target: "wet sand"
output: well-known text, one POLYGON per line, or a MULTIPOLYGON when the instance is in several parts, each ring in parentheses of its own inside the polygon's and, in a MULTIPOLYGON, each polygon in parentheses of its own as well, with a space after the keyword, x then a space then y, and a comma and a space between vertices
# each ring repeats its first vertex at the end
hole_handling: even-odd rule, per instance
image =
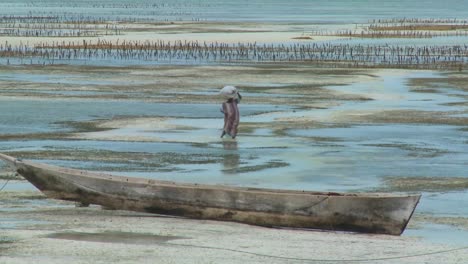
POLYGON ((352 234, 339 232, 328 232, 263 228, 235 223, 193 220, 121 211, 103 210, 95 205, 89 208, 75 208, 73 203, 43 200, 35 191, 19 197, 17 193, 3 192, 4 201, 1 214, 2 238, 0 242, 1 263, 36 263, 44 261, 48 263, 84 263, 88 262, 99 263, 152 263, 157 259, 159 263, 208 263, 212 262, 235 263, 328 263, 343 262, 374 263, 461 263, 468 258, 468 248, 454 245, 435 244, 415 238, 381 235, 352 234), (18 203, 18 197, 31 204, 18 203))

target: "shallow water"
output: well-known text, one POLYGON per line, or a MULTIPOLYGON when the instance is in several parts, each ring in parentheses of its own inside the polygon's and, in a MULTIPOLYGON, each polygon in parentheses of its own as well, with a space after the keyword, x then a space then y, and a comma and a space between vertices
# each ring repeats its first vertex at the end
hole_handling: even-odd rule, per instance
MULTIPOLYGON (((411 78, 440 78, 439 74, 429 71, 412 71, 405 73, 400 71, 390 72, 379 76, 378 80, 366 82, 360 82, 345 86, 335 86, 326 88, 343 93, 350 94, 366 94, 371 100, 364 103, 344 104, 334 110, 350 111, 363 110, 405 110, 436 111, 456 111, 461 109, 456 106, 447 106, 446 104, 465 101, 463 99, 451 96, 454 90, 446 88, 436 93, 426 93, 410 92, 407 82, 411 78)), ((456 94, 463 95, 468 95, 468 93, 461 91, 456 91, 456 94)))
MULTIPOLYGON (((24 99, 3 99, 0 105, 0 132, 4 134, 62 131, 68 129, 57 122, 102 119, 106 120, 116 116, 155 116, 172 117, 167 124, 189 126, 189 130, 163 130, 135 127, 128 127, 106 131, 101 141, 98 131, 96 140, 48 140, 4 141, 0 147, 1 151, 62 151, 73 150, 158 153, 175 153, 211 156, 219 161, 214 164, 194 164, 190 162, 172 165, 166 173, 163 167, 156 177, 147 172, 125 171, 120 164, 101 164, 117 168, 132 175, 194 182, 223 183, 238 185, 258 185, 275 188, 348 191, 374 188, 380 186, 382 178, 391 176, 402 177, 418 176, 437 177, 466 177, 466 162, 468 158, 465 143, 468 133, 455 126, 415 124, 356 124, 342 127, 314 129, 291 129, 286 131, 286 136, 275 136, 270 128, 260 128, 241 135, 235 144, 229 147, 229 140, 219 141, 221 115, 218 111, 219 106, 210 104, 167 104, 132 101, 24 99), (124 138, 130 136, 159 142, 108 141, 109 137, 124 138), (175 169, 180 173, 174 174, 175 169)), ((326 88, 343 93, 365 94, 375 99, 370 101, 348 102, 329 109, 299 110, 294 112, 287 106, 241 104, 242 122, 269 123, 280 117, 307 116, 326 121, 330 115, 338 112, 386 109, 406 109, 432 111, 454 111, 457 107, 440 105, 460 100, 445 93, 412 93, 407 86, 408 79, 414 77, 437 77, 433 72, 411 72, 405 73, 383 72, 375 81, 326 88), (271 111, 275 114, 261 115, 255 114, 271 111)), ((57 165, 86 168, 97 168, 96 162, 64 161, 49 161, 57 165)))
POLYGON ((465 205, 468 198, 468 192, 464 191, 449 191, 451 192, 437 193, 424 193, 423 198, 420 203, 418 207, 418 212, 428 213, 436 215, 458 217, 468 217, 468 209, 465 205))
POLYGON ((12 229, 19 228, 25 226, 35 225, 43 223, 47 223, 48 222, 34 220, 20 219, 22 220, 7 218, 3 218, 5 219, 0 218, 0 229, 12 229))
MULTIPOLYGON (((7 134, 34 133, 43 132, 60 131, 67 130, 59 123, 69 121, 87 121, 95 119, 110 119, 121 116, 148 117, 148 116, 171 117, 215 118, 220 118, 219 105, 207 104, 183 104, 155 103, 129 100, 125 101, 119 100, 78 100, 56 99, 34 99, 0 98, 0 134, 7 134)), ((275 110, 287 109, 287 107, 268 105, 246 105, 242 107, 243 114, 250 115, 275 110)))
POLYGON ((241 0, 237 1, 217 0, 199 1, 191 0, 185 1, 179 0, 170 2, 159 0, 143 0, 133 1, 129 5, 127 0, 107 1, 102 0, 92 1, 68 1, 44 0, 32 2, 27 0, 19 0, 17 1, 8 1, 0 3, 0 14, 11 15, 26 15, 33 11, 35 15, 52 15, 63 12, 65 10, 69 12, 68 17, 105 18, 119 19, 130 18, 141 20, 163 21, 180 20, 190 21, 195 20, 221 21, 296 22, 321 23, 359 23, 366 22, 371 19, 394 18, 464 18, 468 7, 466 2, 457 0, 437 1, 426 1, 422 3, 418 1, 404 0, 387 0, 367 1, 363 0, 351 1, 342 0, 324 1, 296 0, 287 2, 279 0, 268 1, 267 5, 264 1, 241 0))
POLYGON ((416 237, 420 237, 436 243, 459 247, 468 245, 468 240, 465 238, 468 237, 468 231, 453 226, 440 224, 425 223, 422 228, 418 229, 409 229, 405 232, 405 236, 416 237))

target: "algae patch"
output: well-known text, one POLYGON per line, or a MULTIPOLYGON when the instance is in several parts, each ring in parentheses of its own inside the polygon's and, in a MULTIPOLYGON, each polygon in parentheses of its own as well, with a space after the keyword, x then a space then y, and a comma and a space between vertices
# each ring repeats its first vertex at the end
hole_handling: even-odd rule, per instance
POLYGON ((2 244, 9 244, 14 243, 14 240, 12 238, 6 237, 0 237, 0 247, 1 249, 2 244))
POLYGON ((466 76, 466 72, 462 74, 449 74, 445 77, 439 78, 414 78, 409 81, 409 85, 413 87, 418 90, 446 89, 454 89, 462 91, 468 91, 468 76, 466 76))
POLYGON ((281 161, 277 161, 273 160, 263 164, 256 165, 250 166, 245 166, 233 168, 225 169, 224 168, 223 172, 228 173, 246 173, 260 171, 267 169, 276 168, 286 167, 290 165, 289 163, 281 161))
POLYGON ((411 124, 439 124, 460 126, 464 126, 468 125, 468 118, 456 116, 456 115, 461 113, 453 112, 422 111, 416 110, 402 109, 400 110, 384 110, 357 116, 348 114, 347 114, 340 118, 345 122, 370 123, 378 123, 411 124))
POLYGON ((423 191, 428 192, 440 192, 453 191, 464 190, 468 189, 468 178, 458 177, 392 177, 387 177, 384 182, 385 186, 383 190, 397 191, 406 192, 419 192, 423 191))
POLYGON ((1 236, 0 234, 0 256, 4 255, 2 253, 2 252, 6 251, 11 248, 12 245, 14 244, 15 240, 9 237, 1 236))
POLYGON ((449 151, 435 148, 428 148, 422 147, 406 144, 364 144, 364 146, 382 147, 389 148, 397 148, 403 150, 408 151, 408 156, 412 157, 425 158, 432 158, 440 156, 445 154, 450 153, 449 151))
POLYGON ((24 191, 5 191, 5 190, 1 192, 0 199, 3 201, 13 201, 32 200, 42 200, 47 198, 44 194, 38 191, 28 191, 30 190, 24 191))
POLYGON ((217 163, 221 160, 222 156, 214 156, 207 153, 198 153, 194 155, 190 153, 166 152, 157 153, 131 152, 122 152, 103 150, 85 150, 61 148, 59 149, 40 151, 21 151, 15 152, 15 157, 22 157, 26 159, 51 160, 74 162, 79 163, 72 163, 66 166, 74 167, 81 170, 86 164, 86 169, 90 170, 111 171, 126 171, 130 170, 137 171, 153 171, 157 170, 170 171, 174 171, 178 169, 174 166, 190 164, 212 164, 217 163))
POLYGON ((146 245, 160 243, 164 243, 172 240, 179 239, 185 239, 185 237, 175 236, 156 235, 152 234, 140 233, 125 232, 111 231, 106 232, 98 233, 71 232, 64 232, 54 233, 47 236, 47 238, 59 239, 79 241, 93 242, 110 243, 120 243, 127 244, 146 245))
POLYGON ((427 223, 440 224, 452 226, 461 229, 468 230, 468 218, 462 217, 455 217, 441 216, 441 217, 428 214, 415 214, 413 217, 412 221, 414 221, 418 223, 427 223))

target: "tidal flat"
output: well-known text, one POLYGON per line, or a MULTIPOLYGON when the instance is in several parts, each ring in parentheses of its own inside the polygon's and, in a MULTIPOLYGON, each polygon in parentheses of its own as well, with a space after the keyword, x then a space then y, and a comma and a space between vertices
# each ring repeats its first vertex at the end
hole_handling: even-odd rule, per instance
POLYGON ((465 263, 468 256, 467 162, 468 158, 467 19, 459 1, 432 2, 423 7, 416 1, 395 0, 390 3, 345 1, 321 2, 299 1, 292 3, 241 0, 227 4, 222 1, 173 1, 145 0, 90 1, 20 0, 0 3, 0 152, 21 158, 62 166, 130 176, 185 182, 266 188, 341 192, 399 192, 422 193, 422 199, 405 232, 401 237, 304 230, 269 229, 232 223, 205 221, 110 210, 93 205, 83 208, 69 202, 49 199, 0 161, 0 263, 152 263, 156 259, 162 263, 324 263, 337 262, 426 263, 465 263), (237 139, 220 139, 223 116, 218 109, 223 100, 217 93, 224 85, 236 85, 243 96, 240 106, 241 122, 237 139))
MULTIPOLYGON (((52 66, 46 70, 31 65, 5 69, 7 73, 0 77, 3 122, 0 127, 2 142, 1 151, 14 156, 62 166, 133 176, 175 181, 306 190, 359 192, 364 191, 421 192, 423 197, 403 239, 419 239, 426 249, 438 244, 448 247, 467 245, 459 237, 465 235, 468 212, 458 210, 460 200, 452 197, 466 192, 466 169, 468 157, 466 141, 468 121, 464 107, 457 104, 466 100, 460 93, 465 93, 455 78, 464 78, 462 74, 451 75, 432 71, 417 71, 370 69, 323 69, 291 64, 278 67, 272 65, 222 66, 92 67, 68 65, 52 66), (218 108, 222 100, 216 93, 224 83, 236 85, 244 97, 240 105, 242 116, 238 140, 219 139, 222 117, 218 108), (437 91, 429 93, 419 91, 430 80, 437 80, 437 91), (433 236, 444 229, 446 236, 433 236), (117 78, 126 79, 123 85, 117 78)), ((12 175, 8 168, 2 168, 2 182, 10 181, 2 192, 4 222, 3 229, 9 230, 2 247, 14 264, 18 245, 29 241, 19 230, 41 230, 40 240, 53 241, 64 239, 70 243, 106 243, 106 232, 121 232, 121 228, 111 227, 98 230, 81 227, 83 222, 81 215, 76 226, 69 226, 64 219, 49 220, 44 214, 56 210, 66 210, 69 214, 78 209, 72 204, 46 199, 27 183, 12 175), (75 230, 68 235, 62 231, 75 230)), ((144 242, 160 244, 157 237, 139 237, 144 242)), ((94 207, 86 213, 99 215, 101 209, 94 207)), ((127 237, 120 245, 137 244, 127 237)), ((107 219, 119 219, 102 210, 107 219)))

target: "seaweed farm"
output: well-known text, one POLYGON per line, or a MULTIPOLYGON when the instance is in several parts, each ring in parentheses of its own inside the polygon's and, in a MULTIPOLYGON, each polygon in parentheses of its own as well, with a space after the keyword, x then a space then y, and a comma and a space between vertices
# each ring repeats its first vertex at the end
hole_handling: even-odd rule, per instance
MULTIPOLYGON (((176 1, 169 3, 162 1, 142 1, 127 1, 98 2, 48 1, 31 3, 27 1, 0 4, 7 13, 0 13, 0 60, 8 65, 29 64, 41 65, 62 64, 115 65, 148 65, 174 63, 182 64, 253 63, 275 63, 292 62, 310 64, 320 64, 325 67, 363 67, 433 69, 461 69, 467 62, 468 21, 462 17, 453 19, 457 9, 445 14, 438 9, 418 10, 422 17, 412 17, 401 14, 397 17, 376 15, 374 6, 360 10, 366 17, 343 21, 346 17, 336 11, 335 7, 346 4, 341 1, 324 6, 316 5, 291 6, 280 12, 286 6, 278 0, 263 9, 255 2, 247 4, 241 1, 231 5, 229 9, 243 15, 235 17, 223 10, 224 3, 216 1, 176 1), (322 18, 316 10, 325 10, 337 18, 322 18), (256 12, 261 12, 263 21, 251 20, 256 12), (439 17, 429 17, 425 12, 439 12, 439 17), (219 38, 217 34, 233 35, 233 39, 219 38), (16 37, 16 41, 7 38, 16 37)), ((407 5, 405 0, 393 0, 395 6, 401 1, 407 5)), ((417 5, 411 6, 406 11, 416 9, 417 5)))
POLYGON ((347 37, 370 38, 429 38, 454 36, 461 37, 466 37, 468 33, 468 21, 456 19, 409 19, 404 18, 400 19, 382 19, 374 20, 358 25, 353 29, 337 31, 316 31, 311 33, 312 36, 338 36, 347 37))
POLYGON ((281 31, 276 31, 270 27, 262 30, 254 30, 254 24, 247 25, 253 29, 242 29, 246 26, 240 22, 219 26, 211 22, 157 22, 109 21, 102 18, 95 20, 91 18, 68 18, 56 16, 29 16, 20 16, 0 17, 0 36, 22 37, 20 42, 9 42, 7 38, 0 46, 0 60, 8 65, 27 64, 47 65, 56 64, 98 64, 109 65, 117 62, 121 65, 152 65, 172 63, 185 64, 248 63, 277 63, 290 62, 314 65, 319 64, 324 67, 362 67, 436 69, 462 69, 468 60, 468 45, 464 43, 468 38, 468 26, 465 20, 438 20, 381 20, 353 25, 354 29, 349 25, 334 31, 313 29, 320 26, 305 25, 301 32, 297 32, 298 26, 281 25, 281 31), (285 38, 281 41, 265 42, 250 42, 248 37, 243 41, 223 41, 212 39, 216 32, 231 32, 246 36, 269 34, 281 39, 283 29, 296 31, 295 37, 285 38), (456 40, 454 44, 438 44, 437 39, 456 40), (187 39, 183 39, 184 32, 194 32, 198 34, 187 39), (422 40, 405 44, 399 43, 402 39, 422 40), (334 39, 314 41, 316 37, 334 39), (141 34, 146 34, 149 38, 141 39, 141 34), (136 39, 131 37, 138 32, 136 39), (372 39, 380 40, 372 43, 372 39), (423 41, 429 39, 434 41, 423 41))
POLYGON ((184 41, 130 42, 114 43, 99 40, 95 42, 84 41, 80 43, 75 42, 46 44, 38 45, 31 48, 25 45, 16 46, 6 43, 0 46, 0 57, 7 60, 7 64, 40 64, 46 65, 54 64, 75 63, 94 64, 100 61, 115 61, 124 64, 143 64, 176 63, 194 64, 201 63, 270 63, 297 62, 309 64, 321 64, 325 67, 379 67, 402 68, 435 69, 462 69, 468 61, 468 45, 444 46, 424 46, 420 47, 387 45, 383 46, 328 44, 298 44, 284 45, 248 43, 231 44, 227 43, 201 43, 197 41, 184 41))
POLYGON ((439 1, 381 0, 374 1, 246 0, 233 1, 219 0, 9 0, 0 2, 0 153, 23 159, 69 168, 173 182, 302 191, 409 194, 422 194, 421 199, 404 233, 400 236, 264 228, 234 223, 166 217, 108 209, 95 205, 87 206, 49 198, 0 160, 0 263, 145 263, 153 259, 166 263, 399 263, 414 264, 465 263, 468 258, 468 52, 468 3, 456 0, 439 1), (225 86, 235 86, 242 95, 239 106, 240 122, 236 139, 222 137, 224 117, 219 108, 226 100, 219 92, 225 86))
POLYGON ((45 17, 27 16, 25 17, 0 17, 0 36, 32 37, 53 37, 57 38, 66 37, 94 37, 114 35, 120 35, 123 27, 116 25, 106 23, 74 21, 65 22, 57 17, 45 17))

